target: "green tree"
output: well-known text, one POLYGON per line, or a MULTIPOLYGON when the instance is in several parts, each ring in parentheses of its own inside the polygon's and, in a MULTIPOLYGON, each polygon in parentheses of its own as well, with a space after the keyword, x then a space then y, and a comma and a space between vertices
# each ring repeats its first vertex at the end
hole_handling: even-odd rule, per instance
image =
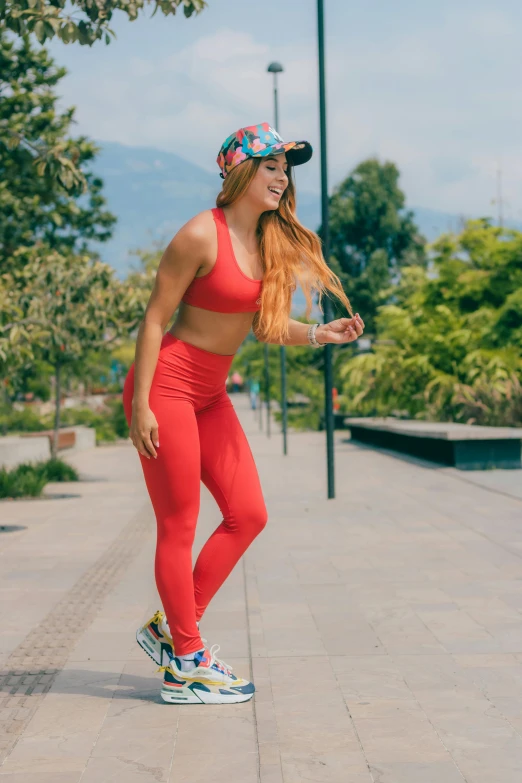
POLYGON ((33 317, 28 311, 34 290, 29 279, 21 279, 23 275, 15 276, 11 273, 5 272, 0 275, 0 380, 7 396, 12 385, 11 376, 17 373, 21 368, 30 366, 34 358, 31 342, 40 340, 43 335, 39 320, 33 317))
POLYGON ((131 265, 126 278, 127 284, 135 289, 142 292, 143 297, 149 298, 151 292, 154 285, 157 270, 166 245, 168 240, 161 241, 156 239, 150 248, 138 248, 130 251, 130 255, 134 256, 138 259, 136 264, 131 265))
POLYGON ((27 37, 20 43, 11 42, 0 28, 0 270, 4 269, 15 249, 40 239, 48 246, 63 252, 71 251, 85 253, 89 240, 104 241, 109 240, 116 218, 105 209, 105 200, 102 195, 102 181, 88 170, 88 165, 100 149, 84 136, 73 139, 68 136, 75 109, 71 108, 61 114, 57 110, 57 87, 66 72, 64 68, 57 68, 45 49, 34 50, 27 37), (59 162, 46 152, 48 148, 57 151, 59 162), (26 138, 36 140, 30 144, 26 138))
POLYGON ((402 267, 413 264, 421 265, 425 264, 424 249, 425 243, 413 221, 413 213, 405 209, 405 196, 399 186, 399 172, 395 164, 388 162, 382 163, 373 158, 362 162, 335 189, 330 199, 331 267, 339 275, 348 296, 353 298, 356 308, 364 317, 367 333, 374 332, 377 307, 383 302, 383 295, 402 267))
POLYGON ((522 301, 521 232, 493 227, 485 220, 469 221, 460 236, 444 235, 433 245, 432 267, 429 272, 420 267, 405 268, 400 282, 393 290, 394 303, 381 307, 377 320, 378 339, 371 353, 360 355, 345 363, 340 372, 343 379, 343 393, 352 400, 354 412, 364 415, 397 415, 425 419, 511 426, 522 424, 522 301))
POLYGON ((199 13, 206 5, 205 0, 130 0, 99 0, 95 2, 87 0, 41 0, 0 0, 0 24, 19 35, 33 32, 41 44, 55 36, 65 43, 77 42, 81 45, 90 45, 103 38, 108 45, 114 33, 109 26, 115 12, 119 11, 127 15, 130 21, 136 20, 145 6, 154 8, 153 16, 159 9, 165 16, 174 15, 181 6, 186 17, 199 13), (66 12, 66 5, 73 13, 66 12))
POLYGON ((19 320, 10 322, 1 313, 0 342, 9 363, 9 352, 5 351, 6 343, 22 345, 25 351, 24 360, 26 366, 37 359, 48 363, 54 370, 56 406, 52 452, 56 456, 58 431, 60 423, 60 405, 64 369, 78 363, 90 350, 104 350, 109 346, 117 346, 122 339, 140 323, 144 313, 142 294, 116 279, 113 268, 87 255, 64 255, 41 244, 28 248, 21 248, 16 251, 11 271, 3 275, 0 296, 5 298, 6 290, 14 292, 11 313, 15 307, 19 320))
MULTIPOLYGON (((17 34, 27 43, 30 32, 34 34, 40 44, 55 37, 66 43, 76 42, 82 45, 90 45, 103 38, 108 45, 114 33, 109 25, 115 12, 120 11, 128 16, 130 21, 134 21, 146 5, 151 6, 151 0, 62 0, 0 0, 0 37, 4 38, 7 30, 17 34)), ((77 165, 79 153, 61 143, 50 144, 49 140, 43 141, 38 133, 31 133, 32 128, 17 127, 11 128, 0 119, 0 145, 11 144, 15 146, 21 144, 33 153, 37 176, 45 173, 60 180, 65 190, 75 190, 79 187, 87 193, 88 185, 81 170, 77 165)), ((154 0, 154 14, 159 10, 166 16, 175 14, 181 6, 186 17, 199 13, 206 5, 205 0, 154 0)), ((0 75, 8 63, 0 60, 0 75)), ((3 103, 4 97, 0 92, 0 98, 3 103)))

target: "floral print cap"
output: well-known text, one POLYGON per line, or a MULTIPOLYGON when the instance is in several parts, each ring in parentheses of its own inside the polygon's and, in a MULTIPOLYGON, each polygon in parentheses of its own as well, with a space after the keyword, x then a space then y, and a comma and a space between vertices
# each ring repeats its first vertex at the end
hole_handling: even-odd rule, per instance
POLYGON ((220 176, 224 179, 232 168, 252 157, 261 157, 286 152, 288 161, 291 166, 303 164, 310 160, 313 152, 311 144, 305 141, 284 142, 275 129, 266 122, 243 128, 230 135, 222 145, 217 158, 217 163, 221 170, 220 176))

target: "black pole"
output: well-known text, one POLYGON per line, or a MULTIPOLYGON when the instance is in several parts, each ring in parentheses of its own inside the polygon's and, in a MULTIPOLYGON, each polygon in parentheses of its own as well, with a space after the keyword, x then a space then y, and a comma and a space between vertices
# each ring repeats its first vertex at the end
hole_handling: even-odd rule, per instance
POLYGON ((283 445, 283 454, 287 456, 287 403, 286 380, 286 345, 281 345, 280 351, 281 373, 281 389, 282 411, 282 423, 283 445))
POLYGON ((264 352, 265 374, 265 394, 266 402, 267 424, 267 435, 269 438, 271 434, 270 429, 270 387, 269 364, 269 358, 268 343, 264 342, 264 352))
MULTIPOLYGON (((329 262, 330 248, 328 187, 327 170, 326 98, 325 79, 324 22, 324 13, 323 0, 317 0, 318 28, 319 103, 320 115, 321 157, 321 189, 323 254, 327 263, 329 262)), ((327 465, 328 499, 335 497, 334 435, 333 398, 332 344, 326 344, 324 350, 325 412, 325 420, 327 455, 327 465)), ((324 323, 330 322, 333 318, 331 302, 329 296, 324 295, 324 323)))
MULTIPOLYGON (((281 401, 282 423, 283 445, 283 454, 287 456, 287 409, 286 386, 286 346, 281 344, 280 349, 281 384, 281 401)), ((278 70, 274 70, 274 106, 275 128, 278 133, 280 132, 279 123, 277 78, 278 70)))

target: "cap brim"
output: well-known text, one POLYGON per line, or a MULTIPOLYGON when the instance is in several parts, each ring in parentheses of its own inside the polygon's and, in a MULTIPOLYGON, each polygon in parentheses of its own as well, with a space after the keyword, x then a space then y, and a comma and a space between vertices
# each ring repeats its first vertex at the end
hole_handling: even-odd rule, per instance
POLYGON ((311 159, 313 153, 313 149, 309 141, 301 141, 285 142, 276 144, 264 149, 261 153, 253 154, 252 157, 267 157, 271 155, 286 153, 288 162, 291 166, 295 166, 303 164, 307 162, 311 159))
POLYGON ((288 162, 291 166, 295 166, 303 164, 307 162, 311 159, 313 153, 313 149, 310 143, 306 141, 298 141, 294 142, 289 142, 284 144, 284 148, 288 162))

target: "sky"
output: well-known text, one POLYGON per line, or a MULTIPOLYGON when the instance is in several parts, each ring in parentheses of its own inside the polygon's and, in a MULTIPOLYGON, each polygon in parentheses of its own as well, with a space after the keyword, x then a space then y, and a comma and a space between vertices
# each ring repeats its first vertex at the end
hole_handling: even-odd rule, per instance
MULTIPOLYGON (((522 46, 522 5, 519 0, 423 0, 374 0, 368 4, 350 0, 324 0, 327 71, 328 171, 330 190, 362 160, 370 156, 397 163, 409 205, 468 215, 497 215, 499 180, 505 219, 522 220, 522 46)), ((59 86, 62 107, 77 106, 74 134, 85 134, 99 143, 108 140, 135 146, 150 146, 175 153, 220 176, 215 159, 224 139, 240 127, 266 121, 273 123, 273 77, 265 69, 275 59, 285 68, 279 78, 279 131, 285 140, 309 139, 315 150, 311 162, 296 169, 297 187, 309 191, 320 191, 316 0, 265 0, 260 4, 236 0, 208 0, 208 7, 197 17, 151 15, 148 9, 134 22, 117 12, 111 24, 117 35, 108 46, 101 41, 88 48, 48 41, 47 47, 68 73, 59 86)))

